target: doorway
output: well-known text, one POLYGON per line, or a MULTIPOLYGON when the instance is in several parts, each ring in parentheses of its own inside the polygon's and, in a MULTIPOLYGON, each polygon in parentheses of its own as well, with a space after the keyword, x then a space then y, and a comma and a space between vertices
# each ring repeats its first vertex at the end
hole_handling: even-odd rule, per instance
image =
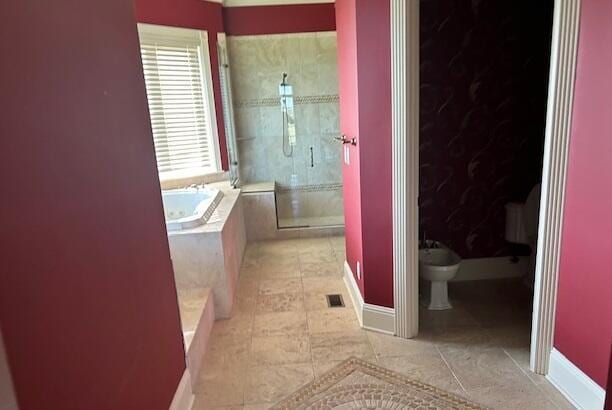
MULTIPOLYGON (((579 2, 563 2, 555 1, 552 34, 551 54, 547 103, 540 213, 539 217, 537 255, 536 261, 531 342, 530 368, 537 373, 546 374, 548 367, 548 360, 552 346, 552 337, 558 268, 565 173, 567 162, 567 150, 576 55, 577 25, 579 2)), ((397 17, 392 20, 392 39, 394 95, 394 165, 394 277, 396 332, 399 337, 414 337, 418 332, 418 230, 418 181, 419 120, 418 80, 419 76, 419 2, 415 0, 404 4, 391 3, 397 17)))

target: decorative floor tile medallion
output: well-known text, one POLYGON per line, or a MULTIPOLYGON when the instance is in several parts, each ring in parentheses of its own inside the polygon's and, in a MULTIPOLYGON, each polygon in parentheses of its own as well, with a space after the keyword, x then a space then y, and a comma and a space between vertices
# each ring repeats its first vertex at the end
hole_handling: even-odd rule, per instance
POLYGON ((426 410, 445 409, 483 409, 483 407, 451 393, 417 381, 394 372, 353 357, 345 361, 329 371, 318 379, 303 387, 273 407, 274 410, 321 409, 421 409, 426 410))

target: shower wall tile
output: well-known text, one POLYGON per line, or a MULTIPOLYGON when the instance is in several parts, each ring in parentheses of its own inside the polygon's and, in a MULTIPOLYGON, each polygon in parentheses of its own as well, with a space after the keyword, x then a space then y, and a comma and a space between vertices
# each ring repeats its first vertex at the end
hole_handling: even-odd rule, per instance
POLYGON ((278 141, 282 137, 283 127, 283 114, 280 109, 280 107, 260 107, 259 111, 260 113, 260 117, 259 119, 261 128, 260 131, 260 135, 267 137, 278 137, 278 141))
MULTIPOLYGON (((297 136, 303 136, 307 145, 310 142, 313 135, 318 135, 321 131, 319 113, 319 104, 305 104, 295 106, 295 119, 297 136)), ((278 109, 279 113, 278 117, 281 118, 280 113, 278 109)))
POLYGON ((322 103, 318 105, 319 109, 319 116, 320 130, 322 135, 331 136, 337 136, 339 131, 339 107, 337 102, 332 103, 322 103))
POLYGON ((261 116, 260 113, 261 107, 238 107, 234 110, 235 116, 237 138, 240 140, 242 139, 253 138, 261 135, 262 130, 261 126, 254 127, 250 124, 259 124, 261 120, 261 116))

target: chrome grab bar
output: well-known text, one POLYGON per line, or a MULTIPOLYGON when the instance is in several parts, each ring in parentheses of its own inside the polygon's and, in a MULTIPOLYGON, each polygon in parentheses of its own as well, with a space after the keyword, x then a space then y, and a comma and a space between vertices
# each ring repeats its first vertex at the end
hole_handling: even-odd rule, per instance
POLYGON ((350 144, 354 146, 358 145, 355 137, 349 139, 344 134, 340 136, 334 136, 334 139, 338 141, 342 142, 342 144, 350 144))

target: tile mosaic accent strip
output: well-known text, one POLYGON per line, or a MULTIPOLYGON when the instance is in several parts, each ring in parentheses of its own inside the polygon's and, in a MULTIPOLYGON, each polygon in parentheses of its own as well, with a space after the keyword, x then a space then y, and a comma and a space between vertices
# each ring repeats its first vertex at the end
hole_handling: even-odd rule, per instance
POLYGON ((343 184, 339 183, 324 184, 312 185, 305 185, 293 186, 278 184, 277 182, 277 192, 308 192, 331 191, 338 190, 342 189, 343 184))
MULTIPOLYGON (((322 95, 300 96, 296 96, 294 99, 294 104, 298 105, 313 104, 336 103, 339 101, 339 96, 335 94, 333 95, 322 95)), ((280 106, 280 101, 279 97, 268 97, 264 98, 238 101, 235 102, 235 108, 265 107, 271 107, 280 106)))

